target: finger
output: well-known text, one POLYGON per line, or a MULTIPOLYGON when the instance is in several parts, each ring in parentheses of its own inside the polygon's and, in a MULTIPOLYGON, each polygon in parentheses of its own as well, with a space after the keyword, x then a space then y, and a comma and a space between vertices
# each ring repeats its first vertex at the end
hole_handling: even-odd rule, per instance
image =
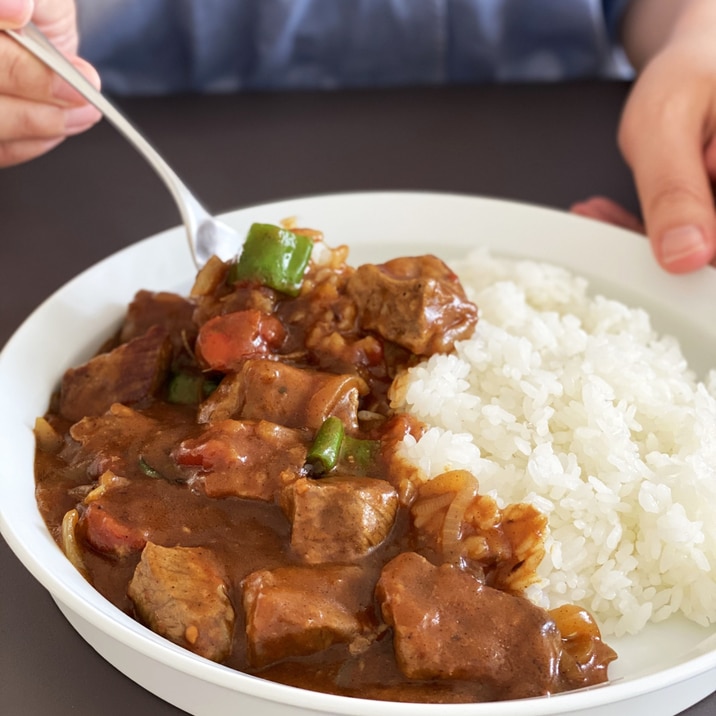
POLYGON ((76 134, 89 128, 101 118, 101 114, 92 106, 86 104, 80 107, 62 108, 53 105, 0 96, 0 141, 6 142, 22 140, 46 140, 76 134))
MULTIPOLYGON (((82 94, 75 89, 57 74, 54 74, 51 81, 51 96, 62 102, 71 105, 76 105, 85 104, 87 101, 82 94)), ((101 81, 100 76, 96 69, 90 63, 79 57, 75 56, 71 56, 67 58, 80 72, 98 91, 101 90, 101 81)))
POLYGON ((716 217, 710 181, 705 164, 705 155, 703 118, 707 113, 705 108, 667 104, 657 112, 652 111, 650 119, 653 123, 648 129, 629 127, 620 136, 622 149, 633 171, 641 203, 647 232, 655 255, 663 267, 672 273, 682 273, 694 270, 709 263, 716 253, 716 217))
POLYGON ((692 271, 708 263, 716 253, 716 227, 714 223, 714 207, 710 184, 704 170, 701 152, 692 150, 683 149, 683 156, 676 160, 670 158, 672 166, 669 172, 656 165, 653 170, 646 168, 635 170, 637 187, 642 200, 647 231, 656 256, 664 268, 675 273, 692 271))
POLYGON ((643 224, 639 218, 614 201, 606 197, 596 196, 574 204, 570 208, 571 212, 585 217, 598 220, 623 228, 640 233, 644 233, 645 229, 643 224))
MULTIPOLYGON (((11 38, 0 36, 0 67, 4 68, 0 76, 0 94, 61 105, 79 105, 87 102, 83 97, 58 75, 11 38)), ((69 60, 98 90, 100 86, 100 78, 95 68, 81 58, 70 56, 69 60)))
MULTIPOLYGON (((85 131, 95 124, 101 115, 91 106, 60 110, 50 107, 46 123, 35 128, 37 133, 45 133, 50 135, 46 138, 29 138, 13 139, 3 141, 0 137, 0 167, 8 167, 37 157, 49 151, 62 142, 65 138, 85 131), (61 126, 61 132, 56 136, 52 136, 57 126, 61 126)), ((34 109, 29 109, 30 114, 34 117, 39 116, 34 109)))
POLYGON ((30 0, 0 0, 0 29, 14 29, 19 28, 26 24, 30 19, 34 8, 34 3, 30 0))
POLYGON ((40 156, 53 149, 63 141, 65 137, 59 137, 51 140, 25 140, 9 142, 0 142, 0 168, 8 167, 25 162, 40 156))
POLYGON ((78 45, 76 14, 75 0, 20 0, 0 0, 0 29, 19 29, 31 20, 49 39, 56 47, 66 54, 76 54, 78 45))
POLYGON ((75 0, 35 0, 32 18, 34 23, 41 31, 45 33, 53 44, 64 53, 68 55, 76 55, 78 43, 75 0))

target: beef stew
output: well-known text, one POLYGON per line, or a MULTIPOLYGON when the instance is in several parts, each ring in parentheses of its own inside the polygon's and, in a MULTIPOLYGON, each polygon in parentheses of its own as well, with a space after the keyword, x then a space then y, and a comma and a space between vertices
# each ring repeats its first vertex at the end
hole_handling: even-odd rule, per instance
POLYGON ((387 392, 399 371, 473 333, 478 309, 467 299, 454 273, 435 256, 395 259, 380 266, 350 267, 345 247, 327 249, 318 231, 256 226, 236 262, 212 260, 200 271, 189 297, 139 292, 115 338, 87 363, 67 371, 46 415, 37 421, 36 498, 49 528, 72 562, 106 598, 162 636, 206 658, 261 677, 308 689, 366 698, 439 703, 495 700, 545 695, 605 681, 614 652, 604 644, 592 619, 564 609, 548 612, 531 604, 523 595, 543 554, 544 516, 526 504, 498 508, 469 473, 454 471, 424 483, 396 449, 402 437, 423 429, 413 418, 392 413, 387 392))

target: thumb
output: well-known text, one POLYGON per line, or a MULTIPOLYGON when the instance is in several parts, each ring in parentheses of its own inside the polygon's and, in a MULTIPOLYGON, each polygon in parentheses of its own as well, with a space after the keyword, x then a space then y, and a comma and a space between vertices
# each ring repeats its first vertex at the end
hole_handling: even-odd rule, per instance
POLYGON ((690 106, 685 103, 660 108, 660 112, 635 112, 631 115, 628 101, 620 132, 620 147, 633 172, 641 204, 646 231, 657 259, 664 269, 673 273, 683 273, 695 270, 709 263, 716 254, 716 215, 712 190, 706 164, 706 141, 704 137, 704 126, 708 112, 706 107, 690 106))
POLYGON ((709 263, 716 252, 716 224, 714 214, 714 202, 700 147, 687 147, 683 142, 680 147, 670 150, 665 146, 654 152, 648 161, 633 164, 637 187, 643 209, 644 223, 656 258, 665 269, 676 274, 694 270, 709 263))
POLYGON ((29 21, 32 15, 34 8, 34 4, 33 0, 0 0, 0 29, 16 29, 21 27, 29 21))

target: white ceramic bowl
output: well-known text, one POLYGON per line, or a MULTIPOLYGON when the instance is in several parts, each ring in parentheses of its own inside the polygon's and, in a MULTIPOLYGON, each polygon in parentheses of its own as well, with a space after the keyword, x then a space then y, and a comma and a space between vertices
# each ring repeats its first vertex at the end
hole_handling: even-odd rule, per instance
MULTIPOLYGON (((699 701, 716 688, 716 628, 701 628, 677 618, 650 628, 638 636, 609 641, 620 654, 607 685, 552 697, 500 703, 440 706, 376 702, 310 692, 264 681, 204 660, 159 637, 124 615, 92 589, 70 565, 47 532, 34 500, 32 423, 46 410, 50 394, 66 367, 87 359, 116 328, 128 302, 138 289, 187 291, 195 272, 180 227, 139 243, 99 263, 60 289, 29 317, 0 353, 0 393, 3 397, 0 425, 0 526, 3 536, 26 567, 51 594, 73 627, 109 662, 156 695, 197 716, 320 714, 411 716, 528 716, 588 713, 592 716, 616 716, 627 712, 671 716, 699 701)), ((716 356, 716 325, 712 319, 716 288, 716 272, 709 268, 689 277, 671 277, 655 267, 644 238, 596 222, 550 210, 505 202, 452 195, 389 193, 366 193, 298 199, 241 210, 222 217, 244 232, 252 221, 275 222, 294 215, 301 224, 324 230, 329 244, 349 243, 352 262, 379 261, 395 256, 432 252, 449 261, 480 243, 502 254, 527 256, 562 264, 590 278, 594 288, 625 302, 649 309, 657 328, 677 335, 694 369, 704 372, 716 356)))

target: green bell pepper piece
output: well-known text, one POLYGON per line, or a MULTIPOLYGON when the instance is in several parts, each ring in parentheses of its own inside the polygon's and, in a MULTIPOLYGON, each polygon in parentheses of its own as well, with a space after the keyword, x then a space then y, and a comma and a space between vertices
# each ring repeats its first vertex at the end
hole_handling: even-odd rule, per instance
POLYGON ((299 235, 275 225, 254 223, 250 228, 238 261, 232 266, 229 275, 229 281, 233 283, 244 280, 257 282, 281 292, 293 296, 298 295, 313 248, 313 240, 307 236, 299 235))
POLYGON ((174 404, 191 405, 197 404, 201 402, 211 394, 218 386, 218 382, 216 379, 200 374, 188 372, 174 373, 169 382, 167 389, 167 401, 174 404))
POLYGON ((350 465, 353 469, 357 468, 362 472, 369 471, 377 458, 380 447, 380 441, 355 438, 345 433, 345 428, 341 420, 334 416, 330 416, 324 421, 317 432, 312 445, 307 454, 306 462, 312 466, 314 475, 322 475, 334 469, 342 464, 344 468, 350 465))
POLYGON ((345 433, 344 425, 339 418, 331 416, 324 421, 317 432, 312 445, 307 454, 307 462, 312 465, 315 473, 320 474, 330 471, 335 467, 340 456, 341 448, 345 433))
POLYGON ((144 458, 140 456, 139 459, 139 466, 141 471, 148 477, 155 479, 159 479, 163 476, 159 472, 146 462, 144 458))
POLYGON ((358 467, 362 471, 368 471, 374 464, 379 452, 380 446, 380 441, 376 440, 360 439, 345 435, 341 448, 340 460, 358 467))
POLYGON ((176 404, 189 405, 200 403, 204 397, 204 379, 201 375, 186 373, 177 373, 171 379, 168 386, 167 395, 168 402, 176 404))

